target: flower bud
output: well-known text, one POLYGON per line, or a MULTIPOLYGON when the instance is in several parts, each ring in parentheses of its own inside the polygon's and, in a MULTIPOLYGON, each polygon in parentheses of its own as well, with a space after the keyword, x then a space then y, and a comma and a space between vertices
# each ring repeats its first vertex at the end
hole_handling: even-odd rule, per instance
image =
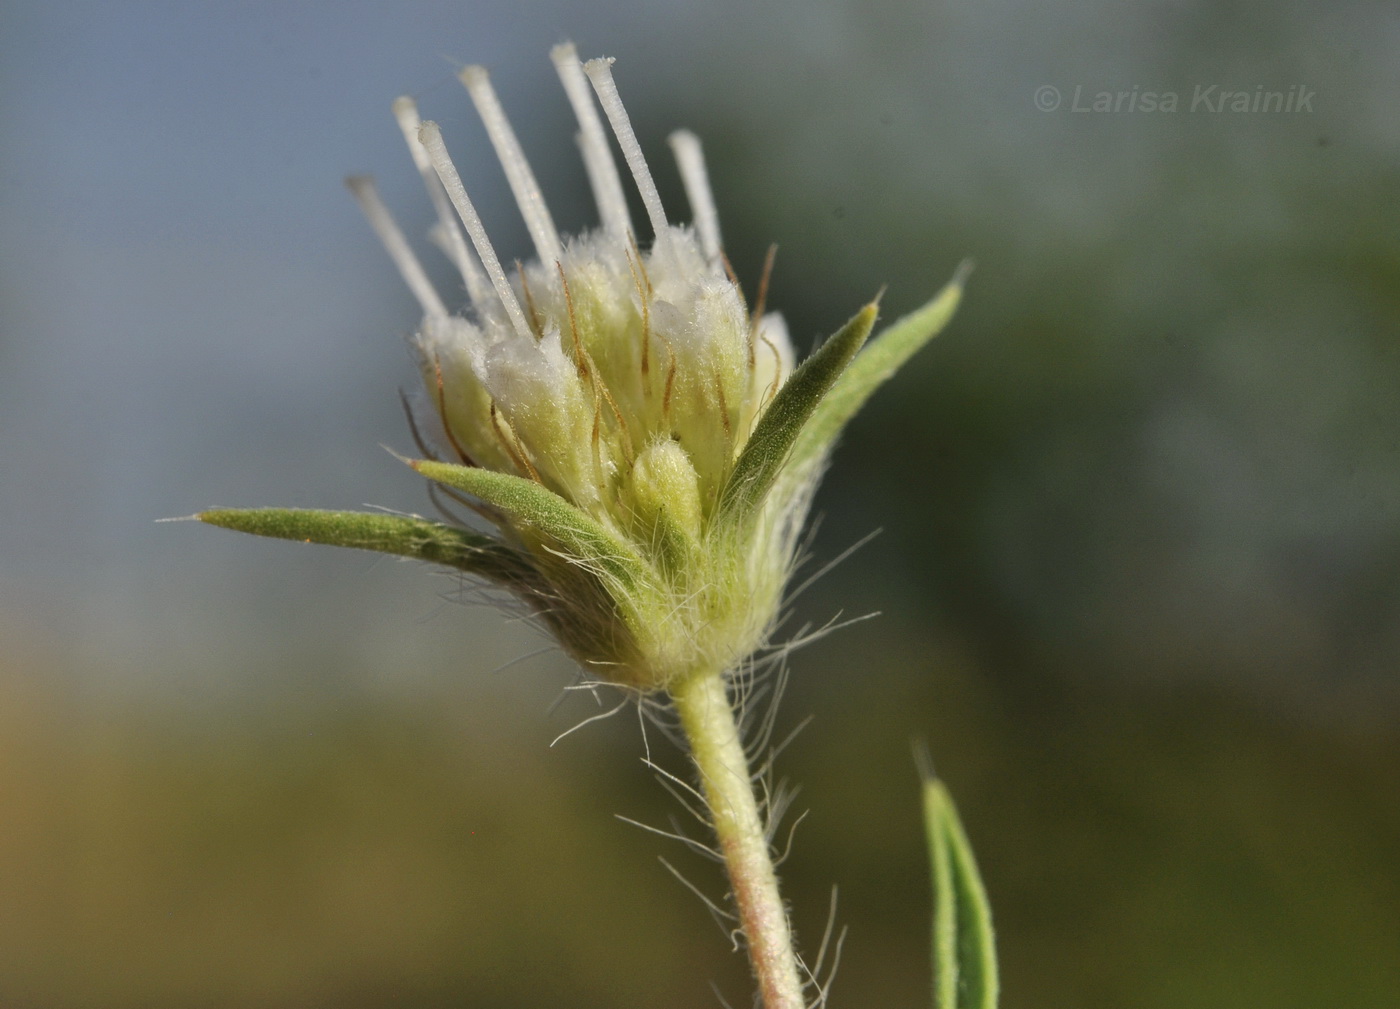
POLYGON ((702 529, 702 514, 698 477, 687 453, 675 440, 663 439, 649 444, 638 457, 632 469, 628 488, 635 513, 633 536, 638 542, 650 544, 653 555, 671 578, 682 578, 694 567, 702 529))

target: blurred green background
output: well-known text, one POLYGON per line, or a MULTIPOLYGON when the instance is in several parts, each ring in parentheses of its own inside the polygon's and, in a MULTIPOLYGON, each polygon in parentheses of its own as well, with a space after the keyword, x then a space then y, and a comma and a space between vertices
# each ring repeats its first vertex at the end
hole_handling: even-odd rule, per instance
POLYGON ((797 655, 779 730, 817 716, 779 763, 809 808, 784 871, 800 938, 814 949, 834 882, 849 935, 832 1005, 927 1006, 927 901, 910 739, 925 738, 959 801, 995 906, 1008 1007, 1393 1007, 1400 999, 1400 98, 1400 12, 1379 3, 759 3, 288 3, 13 2, 0 7, 0 825, 0 1005, 22 1007, 714 1006, 747 1004, 746 969, 700 904, 657 863, 663 855, 712 896, 723 892, 715 868, 613 816, 665 825, 679 808, 645 773, 637 719, 625 714, 548 746, 595 707, 586 696, 555 703, 571 672, 539 639, 425 568, 151 521, 217 504, 430 509, 419 483, 378 446, 409 446, 395 392, 415 379, 402 339, 417 313, 338 180, 368 170, 414 234, 430 220, 388 108, 405 91, 442 124, 501 252, 523 253, 526 238, 452 70, 486 62, 563 227, 590 225, 584 181, 546 50, 563 37, 608 56, 672 210, 684 207, 662 138, 682 124, 704 137, 731 259, 751 283, 770 241, 781 245, 771 298, 805 348, 885 283, 887 317, 923 301, 966 255, 979 262, 963 312, 853 426, 820 495, 814 566, 881 526, 884 533, 804 594, 791 625, 882 612, 797 655), (1310 110, 1239 114, 1190 104, 1208 90, 1312 91, 1310 110), (1084 112, 1097 92, 1178 92, 1177 112, 1084 112))

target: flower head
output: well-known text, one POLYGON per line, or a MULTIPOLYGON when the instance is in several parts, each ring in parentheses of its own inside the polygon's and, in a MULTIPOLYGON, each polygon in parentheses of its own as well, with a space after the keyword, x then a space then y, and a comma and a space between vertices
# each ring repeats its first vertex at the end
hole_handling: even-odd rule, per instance
POLYGON ((410 462, 419 472, 474 507, 493 529, 490 533, 408 517, 279 510, 205 511, 203 520, 252 532, 381 550, 449 564, 495 582, 520 597, 575 658, 601 679, 645 690, 664 688, 695 672, 729 669, 762 646, 776 616, 813 486, 839 429, 881 381, 946 322, 958 300, 962 278, 861 352, 877 313, 869 304, 798 368, 782 316, 764 313, 764 291, 751 306, 728 270, 699 140, 683 130, 670 137, 694 220, 691 226, 671 224, 617 91, 609 58, 582 63, 567 43, 550 54, 580 126, 578 140, 601 222, 597 230, 562 238, 484 69, 470 66, 459 75, 485 125, 535 247, 536 258, 506 274, 434 122, 420 122, 414 101, 400 97, 393 109, 438 217, 432 237, 460 273, 466 305, 455 312, 433 285, 367 178, 348 183, 424 311, 414 341, 425 389, 413 417, 426 458, 410 462), (650 243, 638 238, 599 109, 600 105, 646 211, 650 243))

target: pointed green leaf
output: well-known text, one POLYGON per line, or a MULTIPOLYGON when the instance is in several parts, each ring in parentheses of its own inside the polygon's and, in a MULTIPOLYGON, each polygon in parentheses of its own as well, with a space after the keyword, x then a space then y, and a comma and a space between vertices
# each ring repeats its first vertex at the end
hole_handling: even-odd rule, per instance
POLYGON ((646 565, 633 549, 594 519, 539 483, 513 475, 485 469, 425 460, 410 460, 409 464, 423 476, 471 495, 509 516, 515 524, 533 529, 555 540, 568 558, 594 566, 631 588, 646 577, 646 565))
POLYGON ((995 1009, 998 997, 998 974, 989 904, 969 844, 948 791, 941 781, 928 776, 923 783, 924 811, 932 874, 934 899, 933 936, 934 1009, 995 1009))
POLYGON ((736 462, 723 490, 718 511, 728 521, 742 521, 757 508, 772 485, 804 427, 865 342, 873 326, 878 308, 872 303, 864 308, 802 363, 782 386, 762 416, 736 462))
POLYGON ((793 452, 793 465, 800 465, 814 460, 827 450, 845 425, 864 404, 878 387, 893 375, 909 358, 943 329, 956 311, 972 264, 966 260, 958 269, 949 283, 928 303, 882 330, 850 364, 816 407, 793 452))
POLYGON ((257 535, 382 552, 447 565, 501 581, 516 582, 528 569, 528 563, 516 552, 485 534, 416 517, 361 512, 274 508, 251 509, 214 509, 199 513, 194 517, 208 524, 257 535))

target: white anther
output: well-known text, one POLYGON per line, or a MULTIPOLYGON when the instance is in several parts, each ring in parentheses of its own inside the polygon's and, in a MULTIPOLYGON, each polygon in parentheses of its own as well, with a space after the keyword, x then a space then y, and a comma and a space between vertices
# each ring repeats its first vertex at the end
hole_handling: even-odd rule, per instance
POLYGON ((721 245, 718 216, 709 181, 700 140, 695 134, 687 130, 679 130, 672 133, 668 139, 676 158, 692 213, 694 226, 706 257, 713 263, 718 261, 721 245))
POLYGON ((491 85, 486 70, 479 66, 468 66, 460 72, 459 79, 467 90, 484 124, 536 248, 541 264, 553 264, 562 258, 562 249, 560 240, 538 184, 491 85))
POLYGON ((564 43, 551 49, 551 56, 580 127, 579 144, 594 197, 604 229, 613 237, 624 240, 633 229, 619 175, 587 81, 575 47, 572 43, 564 43))
POLYGON ((398 226, 378 195, 371 178, 367 176, 348 177, 345 182, 403 278, 427 316, 445 318, 449 313, 398 226))
POLYGON ((479 309, 489 302, 491 291, 489 282, 474 258, 458 225, 451 204, 420 140, 418 134, 421 123, 416 104, 411 97, 403 96, 394 101, 393 111, 413 160, 422 178, 439 221, 435 239, 461 275, 471 302, 479 309))
POLYGON ((462 221, 502 305, 517 333, 523 338, 534 339, 516 296, 505 276, 479 216, 469 198, 460 177, 445 148, 439 128, 435 122, 427 121, 420 126, 419 138, 429 157, 430 162, 462 221))
POLYGON ((621 102, 611 71, 612 57, 588 60, 583 69, 591 81, 620 146, 640 193, 656 238, 660 240, 667 232, 668 222, 656 187, 634 133, 628 116, 621 102))

